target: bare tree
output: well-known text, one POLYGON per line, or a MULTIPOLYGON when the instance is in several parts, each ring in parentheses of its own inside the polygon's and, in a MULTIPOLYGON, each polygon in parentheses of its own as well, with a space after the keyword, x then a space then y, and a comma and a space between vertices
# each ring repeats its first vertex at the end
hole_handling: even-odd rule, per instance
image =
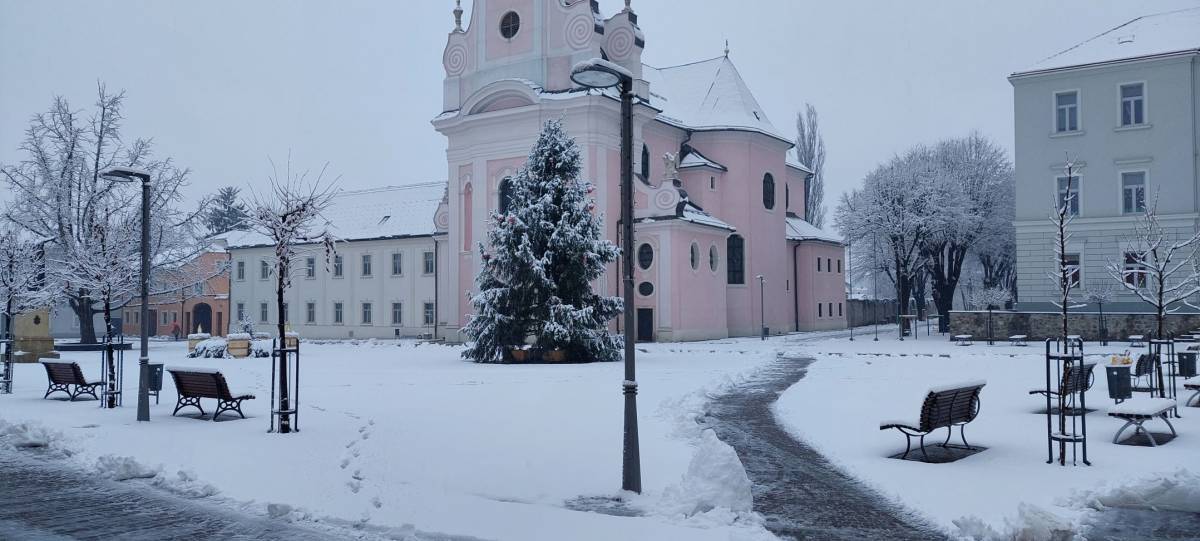
POLYGON ((1124 289, 1154 308, 1157 326, 1156 333, 1159 340, 1165 337, 1164 327, 1166 315, 1177 310, 1193 296, 1200 292, 1200 276, 1194 263, 1200 244, 1200 231, 1181 235, 1169 232, 1161 225, 1158 217, 1157 200, 1147 208, 1135 223, 1125 241, 1122 260, 1110 260, 1107 267, 1110 275, 1124 289))
POLYGON ((10 394, 13 371, 12 367, 14 348, 12 341, 14 317, 26 311, 48 303, 54 293, 46 289, 43 273, 44 266, 43 253, 40 244, 22 238, 18 232, 9 227, 0 232, 0 313, 3 317, 5 334, 0 337, 10 341, 5 344, 4 354, 0 371, 0 394, 10 394))
POLYGON ((1111 283, 1106 281, 1106 282, 1091 284, 1084 288, 1084 300, 1090 305, 1096 305, 1098 309, 1100 339, 1103 345, 1107 345, 1108 340, 1106 322, 1104 312, 1104 305, 1111 303, 1115 297, 1117 290, 1111 283))
POLYGON ((1054 252, 1056 263, 1056 271, 1049 276, 1059 290, 1059 297, 1053 304, 1061 310, 1061 339, 1065 345, 1069 334, 1069 311, 1073 302, 1072 295, 1078 285, 1079 267, 1069 262, 1067 247, 1071 239, 1070 226, 1074 219, 1078 205, 1078 192, 1074 185, 1080 169, 1069 159, 1065 167, 1066 183, 1063 195, 1055 194, 1050 219, 1055 228, 1054 252))
POLYGON ((1003 309, 1011 299, 1011 293, 1003 288, 997 288, 993 287, 980 289, 971 295, 971 301, 973 308, 986 310, 988 314, 987 328, 988 334, 988 344, 993 346, 994 340, 993 311, 997 309, 1003 309))
POLYGON ((18 165, 0 167, 14 197, 5 217, 31 236, 47 239, 52 259, 68 264, 51 266, 68 303, 79 320, 82 342, 96 342, 93 315, 104 311, 108 320, 112 306, 137 283, 129 280, 128 268, 134 267, 139 244, 131 235, 140 224, 138 186, 103 178, 100 172, 114 166, 136 167, 151 173, 152 260, 155 266, 170 265, 195 254, 193 227, 204 205, 191 214, 178 210, 190 171, 177 168, 170 159, 155 159, 150 139, 136 139, 127 145, 120 135, 124 92, 113 94, 100 83, 94 113, 85 118, 62 97, 56 97, 49 111, 34 115, 20 149, 26 155, 18 165))
MULTIPOLYGON (((325 185, 323 181, 328 164, 310 181, 308 171, 292 173, 290 156, 282 178, 273 162, 269 193, 255 194, 248 222, 250 229, 267 237, 274 247, 273 270, 276 282, 277 331, 281 350, 286 349, 286 325, 284 305, 285 292, 291 286, 293 263, 298 245, 319 244, 325 247, 327 268, 333 259, 335 238, 327 223, 320 219, 323 213, 331 204, 335 194, 334 188, 340 177, 325 185)), ((290 404, 287 354, 281 351, 278 364, 280 432, 287 433, 291 431, 290 417, 287 413, 290 404)))
POLYGON ((824 166, 826 151, 822 135, 820 130, 818 113, 813 105, 806 103, 806 109, 804 113, 797 115, 797 133, 796 150, 798 159, 812 170, 812 177, 807 182, 805 197, 805 206, 803 218, 818 227, 823 227, 826 215, 826 209, 824 205, 824 166))

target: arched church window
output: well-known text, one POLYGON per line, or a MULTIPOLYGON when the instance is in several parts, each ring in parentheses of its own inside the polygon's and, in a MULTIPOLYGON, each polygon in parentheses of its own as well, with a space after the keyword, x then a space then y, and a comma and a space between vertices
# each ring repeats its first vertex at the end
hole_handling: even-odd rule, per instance
POLYGON ((462 202, 463 228, 463 251, 471 251, 473 247, 473 236, 472 232, 473 228, 473 189, 470 183, 467 183, 463 191, 462 202))
POLYGON ((785 183, 785 210, 790 208, 790 186, 785 183))
POLYGON ((744 256, 744 239, 738 235, 731 235, 727 241, 727 280, 728 284, 745 284, 744 256))
POLYGON ((505 177, 500 181, 498 192, 498 208, 500 214, 507 214, 509 211, 511 206, 512 192, 512 181, 511 177, 505 177))
POLYGON ((650 153, 647 146, 643 145, 641 157, 641 174, 644 180, 649 181, 650 179, 650 153))
POLYGON ((516 12, 510 11, 503 16, 501 20, 500 29, 501 35, 506 39, 511 39, 515 37, 519 31, 520 27, 520 17, 516 12))
POLYGON ((690 247, 690 265, 693 270, 697 270, 699 268, 701 255, 699 245, 695 242, 693 242, 690 247))
POLYGON ((644 243, 638 248, 637 259, 639 267, 643 270, 648 270, 653 263, 654 257, 654 249, 649 243, 644 243))
POLYGON ((775 182, 773 176, 768 172, 763 179, 763 203, 765 208, 769 210, 773 209, 775 205, 775 182))

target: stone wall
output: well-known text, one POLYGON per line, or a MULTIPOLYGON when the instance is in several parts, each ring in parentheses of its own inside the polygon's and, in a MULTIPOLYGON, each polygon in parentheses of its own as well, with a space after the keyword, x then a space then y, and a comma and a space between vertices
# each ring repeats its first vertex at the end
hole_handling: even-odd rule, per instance
POLYGON ((892 300, 848 299, 848 326, 857 327, 875 324, 877 322, 881 324, 896 324, 897 302, 892 300))
MULTIPOLYGON (((995 337, 1000 338, 1021 334, 1027 335, 1031 341, 1061 335, 1061 314, 1050 312, 1019 312, 993 311, 992 322, 995 337)), ((1104 319, 1108 339, 1125 339, 1129 336, 1140 334, 1148 337, 1154 334, 1157 328, 1155 315, 1144 313, 1106 313, 1104 319)), ((988 312, 984 311, 953 311, 950 318, 951 334, 970 334, 978 339, 987 337, 988 312)), ((1069 334, 1082 336, 1086 340, 1100 340, 1100 320, 1098 312, 1079 312, 1069 314, 1068 321, 1069 334)), ((1200 314, 1172 314, 1167 316, 1164 328, 1165 333, 1179 335, 1200 329, 1200 314)))

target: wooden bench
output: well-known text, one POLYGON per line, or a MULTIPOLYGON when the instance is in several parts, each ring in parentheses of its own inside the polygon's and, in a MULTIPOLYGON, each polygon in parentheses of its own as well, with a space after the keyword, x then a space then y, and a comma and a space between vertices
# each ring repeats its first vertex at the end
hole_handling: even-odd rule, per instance
POLYGON ((1144 347, 1144 335, 1129 335, 1128 339, 1130 347, 1144 347))
POLYGON ((973 339, 973 335, 955 335, 951 340, 960 346, 966 346, 971 345, 973 339))
POLYGON ((52 393, 61 392, 67 393, 71 401, 75 401, 80 395, 90 395, 95 399, 99 399, 95 388, 106 385, 101 381, 88 380, 84 375, 78 363, 73 361, 65 360, 44 359, 40 361, 46 370, 48 379, 48 388, 42 399, 48 398, 52 393))
POLYGON ((919 437, 920 449, 925 460, 929 460, 925 447, 924 438, 937 429, 948 428, 947 440, 939 445, 944 448, 951 447, 949 443, 954 427, 959 426, 964 449, 974 450, 965 439, 964 426, 977 417, 980 407, 980 391, 986 385, 986 381, 975 381, 933 388, 929 390, 922 405, 919 419, 915 421, 885 421, 880 424, 880 430, 897 429, 906 436, 906 449, 901 458, 906 459, 911 449, 911 438, 919 437))
POLYGON ((1170 429, 1173 437, 1177 434, 1167 415, 1171 410, 1175 409, 1177 405, 1175 400, 1167 398, 1134 398, 1126 401, 1110 409, 1108 415, 1126 421, 1116 433, 1113 439, 1114 444, 1118 443, 1121 435, 1129 426, 1136 426, 1135 433, 1145 433, 1152 446, 1157 447, 1158 445, 1152 434, 1144 429, 1143 423, 1154 418, 1161 418, 1170 429))
POLYGON ((1015 346, 1027 346, 1027 335, 1014 335, 1009 337, 1010 345, 1015 346))
MULTIPOLYGON (((1085 364, 1076 364, 1062 373, 1059 389, 1036 389, 1028 391, 1030 395, 1041 395, 1056 398, 1060 396, 1071 398, 1080 393, 1090 390, 1094 383, 1094 372, 1095 362, 1085 364)), ((1080 415, 1087 413, 1070 405, 1065 415, 1080 415)))
POLYGON ((236 412, 245 420, 245 416, 240 407, 242 401, 256 398, 251 394, 243 394, 235 395, 230 391, 225 378, 221 372, 215 369, 193 368, 168 368, 178 393, 178 403, 171 416, 175 415, 183 408, 189 406, 197 407, 201 414, 202 418, 205 414, 200 402, 200 398, 209 398, 218 400, 218 406, 211 419, 215 422, 222 413, 228 411, 236 412))

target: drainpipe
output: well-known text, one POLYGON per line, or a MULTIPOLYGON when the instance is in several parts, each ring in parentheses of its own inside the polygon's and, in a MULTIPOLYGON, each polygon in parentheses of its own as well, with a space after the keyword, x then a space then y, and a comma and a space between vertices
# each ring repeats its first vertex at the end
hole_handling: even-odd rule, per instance
POLYGON ((797 242, 793 246, 793 287, 794 307, 795 329, 796 333, 800 331, 799 324, 799 310, 798 293, 799 289, 798 274, 798 249, 801 243, 797 242))
POLYGON ((433 238, 434 242, 435 266, 434 279, 435 283, 434 294, 434 309, 433 340, 438 340, 438 324, 440 316, 439 287, 439 275, 440 271, 439 256, 439 244, 436 236, 433 238))

